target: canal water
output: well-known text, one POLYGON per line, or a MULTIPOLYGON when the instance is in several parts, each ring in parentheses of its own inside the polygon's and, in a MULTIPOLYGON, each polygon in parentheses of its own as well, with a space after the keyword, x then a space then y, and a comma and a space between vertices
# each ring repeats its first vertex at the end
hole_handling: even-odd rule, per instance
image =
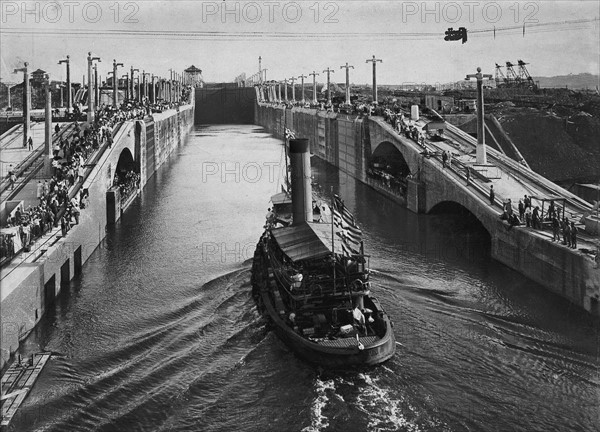
POLYGON ((250 259, 261 232, 271 195, 281 190, 282 143, 254 126, 199 126, 154 177, 84 267, 82 275, 65 288, 54 309, 28 339, 22 352, 49 350, 55 354, 9 428, 16 431, 566 431, 600 431, 600 327, 567 304, 489 257, 489 239, 481 227, 464 215, 414 215, 332 167, 312 157, 315 188, 323 194, 333 188, 342 195, 362 226, 373 272, 374 292, 393 319, 398 348, 396 356, 382 366, 343 373, 321 372, 297 359, 264 325, 250 294, 250 259))

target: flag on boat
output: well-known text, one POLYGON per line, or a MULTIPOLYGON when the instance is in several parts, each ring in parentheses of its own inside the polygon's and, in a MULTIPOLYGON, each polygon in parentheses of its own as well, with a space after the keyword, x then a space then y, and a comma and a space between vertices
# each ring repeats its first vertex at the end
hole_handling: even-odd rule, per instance
POLYGON ((341 199, 338 195, 334 194, 334 208, 338 210, 342 215, 343 219, 350 225, 356 227, 358 230, 354 217, 346 207, 341 199))
POLYGON ((358 227, 353 216, 345 206, 340 198, 335 194, 332 208, 333 222, 337 229, 337 235, 342 239, 342 247, 345 253, 349 255, 361 253, 362 232, 358 227))

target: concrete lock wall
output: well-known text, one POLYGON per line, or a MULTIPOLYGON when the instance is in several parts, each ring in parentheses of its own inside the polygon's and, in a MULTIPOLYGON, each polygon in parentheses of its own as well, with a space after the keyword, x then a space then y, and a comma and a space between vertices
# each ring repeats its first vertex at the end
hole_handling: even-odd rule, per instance
POLYGON ((176 110, 171 110, 152 116, 151 120, 127 121, 118 131, 111 149, 107 149, 96 165, 85 180, 83 186, 89 190, 89 205, 81 211, 79 222, 62 239, 60 228, 54 229, 50 238, 42 249, 45 253, 32 263, 23 264, 15 269, 3 279, 3 283, 7 283, 10 291, 1 302, 1 323, 2 329, 0 345, 1 353, 0 369, 4 367, 12 354, 18 347, 20 342, 35 326, 60 292, 62 286, 68 284, 71 279, 81 271, 81 267, 105 238, 107 222, 107 191, 112 187, 113 177, 121 154, 126 148, 130 151, 141 176, 140 188, 143 188, 147 181, 166 160, 176 147, 184 143, 194 123, 194 106, 186 106, 176 110))
POLYGON ((218 84, 213 87, 198 89, 195 92, 196 116, 195 120, 197 124, 252 124, 254 119, 254 110, 256 99, 256 92, 254 87, 249 87, 231 88, 225 84, 218 84))
POLYGON ((308 138, 311 146, 311 153, 336 166, 342 171, 367 184, 416 213, 429 213, 437 204, 447 201, 457 203, 469 210, 485 227, 491 238, 491 256, 506 265, 545 287, 550 291, 567 299, 586 310, 595 314, 600 313, 593 299, 600 290, 600 272, 593 260, 552 243, 523 229, 508 229, 508 225, 499 219, 497 212, 480 196, 447 178, 448 174, 431 160, 424 157, 414 142, 391 132, 391 128, 380 120, 300 108, 288 109, 257 104, 255 111, 255 123, 262 126, 269 132, 282 138, 284 121, 297 137, 308 138), (406 198, 400 198, 370 182, 366 174, 373 152, 385 141, 394 145, 404 157, 412 175, 408 181, 406 198))
POLYGON ((589 311, 591 307, 590 301, 600 285, 600 275, 592 260, 581 254, 575 254, 570 250, 536 235, 532 235, 530 231, 519 229, 510 229, 504 221, 500 220, 497 213, 488 204, 486 200, 470 191, 455 187, 453 183, 445 180, 446 172, 427 162, 422 167, 422 183, 425 190, 421 200, 424 211, 428 212, 440 202, 455 202, 469 210, 482 224, 491 236, 491 257, 542 285, 554 293, 568 299, 575 304, 589 311))

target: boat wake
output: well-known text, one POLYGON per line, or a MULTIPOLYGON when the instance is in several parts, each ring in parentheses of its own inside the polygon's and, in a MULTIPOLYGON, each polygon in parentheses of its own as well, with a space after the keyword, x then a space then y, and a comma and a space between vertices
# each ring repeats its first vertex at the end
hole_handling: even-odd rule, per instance
POLYGON ((363 381, 361 392, 357 399, 357 408, 368 416, 368 422, 367 429, 381 431, 406 431, 417 432, 423 430, 418 425, 407 419, 403 411, 408 407, 412 414, 416 414, 415 409, 402 398, 395 395, 390 390, 385 388, 379 384, 379 379, 366 374, 359 374, 359 380, 363 381))
POLYGON ((304 428, 301 432, 318 432, 323 430, 329 426, 329 422, 327 416, 324 415, 323 410, 326 406, 329 400, 329 396, 335 392, 335 383, 333 379, 323 380, 317 377, 315 384, 316 397, 313 401, 311 407, 311 425, 304 428))
POLYGON ((433 429, 445 431, 450 429, 429 413, 424 413, 429 409, 416 407, 411 401, 411 396, 403 393, 401 389, 391 388, 388 382, 391 374, 395 375, 394 371, 384 365, 372 371, 332 377, 317 376, 314 383, 314 395, 311 405, 310 425, 304 427, 301 432, 318 432, 329 430, 405 431, 410 432, 428 431, 433 429), (356 412, 361 414, 357 419, 356 412))

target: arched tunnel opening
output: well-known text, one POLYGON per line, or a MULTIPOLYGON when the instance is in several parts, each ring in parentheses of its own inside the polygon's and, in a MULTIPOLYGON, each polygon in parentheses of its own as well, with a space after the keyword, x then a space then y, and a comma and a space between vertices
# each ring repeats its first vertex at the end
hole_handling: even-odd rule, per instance
POLYGON ((391 143, 386 141, 382 143, 376 148, 371 157, 367 174, 370 180, 379 186, 391 192, 405 196, 407 188, 407 179, 411 174, 410 168, 401 152, 391 143))
POLYGON ((459 257, 466 258, 473 262, 477 261, 490 259, 492 241, 490 233, 476 216, 468 209, 459 203, 451 201, 444 201, 437 204, 429 211, 431 226, 443 240, 445 247, 454 251, 453 253, 459 257))
POLYGON ((125 200, 138 189, 140 181, 140 170, 139 163, 136 163, 131 152, 127 147, 121 153, 116 167, 113 179, 113 187, 118 187, 121 196, 121 200, 125 200))

